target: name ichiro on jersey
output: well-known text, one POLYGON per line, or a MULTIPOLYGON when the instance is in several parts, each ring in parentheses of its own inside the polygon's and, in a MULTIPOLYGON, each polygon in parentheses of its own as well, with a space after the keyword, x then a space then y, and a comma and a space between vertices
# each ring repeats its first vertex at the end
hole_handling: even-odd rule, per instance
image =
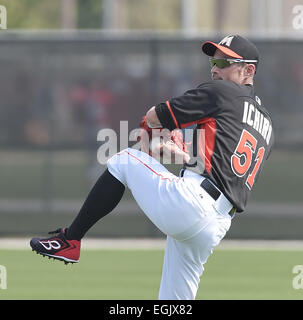
POLYGON ((244 103, 244 109, 243 113, 242 122, 245 123, 254 129, 261 134, 261 135, 264 139, 266 141, 267 145, 269 144, 272 132, 272 126, 269 120, 265 117, 263 113, 258 110, 253 104, 246 101, 244 103))

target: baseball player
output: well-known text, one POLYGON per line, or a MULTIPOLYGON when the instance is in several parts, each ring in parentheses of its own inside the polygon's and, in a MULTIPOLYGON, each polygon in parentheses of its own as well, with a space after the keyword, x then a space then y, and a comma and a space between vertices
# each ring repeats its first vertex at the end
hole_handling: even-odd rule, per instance
POLYGON ((159 295, 159 299, 195 299, 200 279, 207 259, 229 229, 234 215, 244 211, 248 198, 257 180, 265 161, 269 156, 274 140, 271 118, 254 89, 254 78, 259 60, 258 50, 252 42, 238 35, 229 35, 218 43, 208 41, 202 44, 202 51, 209 57, 212 80, 202 84, 178 97, 172 98, 149 109, 140 126, 147 129, 147 137, 151 138, 152 128, 162 128, 171 132, 171 137, 160 143, 161 153, 169 152, 182 157, 185 163, 178 177, 173 174, 151 156, 149 147, 139 150, 128 148, 116 154, 108 160, 106 169, 92 189, 75 219, 69 227, 56 230, 54 236, 45 239, 33 238, 30 244, 33 250, 42 255, 66 262, 78 262, 80 255, 80 243, 87 231, 101 218, 113 210, 121 199, 126 186, 130 189, 136 201, 142 210, 149 218, 167 237, 159 295), (189 150, 180 146, 180 141, 174 137, 174 131, 195 125, 189 150))

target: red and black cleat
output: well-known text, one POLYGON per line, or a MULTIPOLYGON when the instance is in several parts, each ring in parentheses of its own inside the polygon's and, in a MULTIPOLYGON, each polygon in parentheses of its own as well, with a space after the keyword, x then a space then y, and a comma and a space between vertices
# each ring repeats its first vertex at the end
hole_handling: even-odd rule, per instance
POLYGON ((81 241, 75 240, 68 240, 65 235, 65 229, 60 229, 53 231, 49 232, 49 234, 57 234, 49 238, 42 239, 40 238, 31 238, 30 245, 33 251, 44 256, 65 262, 65 264, 72 263, 78 263, 80 255, 81 241))

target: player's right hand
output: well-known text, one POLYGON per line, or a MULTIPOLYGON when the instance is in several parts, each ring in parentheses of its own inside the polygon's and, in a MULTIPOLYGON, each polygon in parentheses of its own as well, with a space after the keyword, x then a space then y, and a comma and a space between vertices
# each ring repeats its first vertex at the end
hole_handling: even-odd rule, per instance
POLYGON ((168 129, 158 128, 150 128, 147 124, 145 115, 140 122, 140 130, 137 137, 137 141, 141 143, 141 151, 146 153, 160 161, 162 157, 162 159, 166 164, 171 163, 182 164, 189 161, 190 157, 187 150, 187 146, 184 140, 183 136, 182 131, 177 129, 170 131, 168 129))

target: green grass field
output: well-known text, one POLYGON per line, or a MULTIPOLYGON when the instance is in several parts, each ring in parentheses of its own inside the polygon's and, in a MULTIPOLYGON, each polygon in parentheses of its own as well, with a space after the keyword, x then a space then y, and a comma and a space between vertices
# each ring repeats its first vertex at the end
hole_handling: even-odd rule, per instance
MULTIPOLYGON (((5 265, 7 272, 7 290, 0 289, 0 300, 11 299, 24 299, 28 300, 51 299, 128 300, 155 300, 157 296, 160 280, 163 256, 163 250, 83 250, 80 263, 76 265, 68 265, 36 255, 30 250, 6 250, 0 250, 0 265, 5 265)), ((295 276, 292 272, 293 266, 302 264, 302 251, 284 250, 245 250, 217 249, 207 262, 200 284, 197 299, 226 300, 257 300, 262 299, 276 300, 303 299, 303 290, 293 288, 292 281, 295 276)))

